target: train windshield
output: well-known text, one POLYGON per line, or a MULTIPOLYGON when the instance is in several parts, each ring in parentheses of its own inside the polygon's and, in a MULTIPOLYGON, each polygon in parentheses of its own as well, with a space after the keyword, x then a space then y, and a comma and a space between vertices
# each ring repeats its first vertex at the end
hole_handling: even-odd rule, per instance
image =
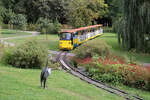
POLYGON ((61 33, 60 35, 60 39, 63 40, 71 40, 71 33, 61 33))

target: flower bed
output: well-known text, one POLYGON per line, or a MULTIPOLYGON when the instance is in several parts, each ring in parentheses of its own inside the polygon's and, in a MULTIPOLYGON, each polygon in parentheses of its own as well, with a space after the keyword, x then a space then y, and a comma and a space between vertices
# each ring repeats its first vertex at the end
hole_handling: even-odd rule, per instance
POLYGON ((111 55, 101 58, 93 59, 92 57, 88 57, 83 59, 76 59, 76 63, 77 62, 83 66, 85 66, 89 76, 95 79, 99 80, 103 82, 111 83, 115 84, 120 83, 133 87, 140 88, 140 89, 149 90, 150 92, 150 68, 148 67, 144 67, 139 64, 133 63, 126 63, 126 61, 124 59, 117 56, 113 56, 111 55))
POLYGON ((111 47, 103 41, 95 42, 96 41, 91 41, 87 43, 85 43, 81 46, 77 48, 74 52, 75 53, 77 58, 72 59, 72 63, 75 67, 79 66, 83 66, 86 68, 86 72, 87 70, 89 76, 97 80, 101 80, 100 81, 109 83, 118 84, 116 83, 127 85, 129 86, 143 89, 148 90, 150 91, 150 67, 144 67, 134 62, 128 61, 128 59, 124 59, 127 57, 120 56, 122 55, 116 56, 110 49, 111 47))

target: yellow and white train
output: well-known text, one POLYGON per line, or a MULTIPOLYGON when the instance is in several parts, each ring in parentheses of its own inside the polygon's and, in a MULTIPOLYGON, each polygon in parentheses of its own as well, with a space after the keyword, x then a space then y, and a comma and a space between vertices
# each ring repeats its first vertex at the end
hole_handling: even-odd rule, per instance
POLYGON ((60 37, 59 48, 62 50, 72 50, 74 48, 87 41, 90 39, 92 39, 103 34, 103 32, 102 25, 100 24, 98 25, 94 25, 85 27, 81 27, 76 29, 73 29, 65 31, 60 32, 60 37))

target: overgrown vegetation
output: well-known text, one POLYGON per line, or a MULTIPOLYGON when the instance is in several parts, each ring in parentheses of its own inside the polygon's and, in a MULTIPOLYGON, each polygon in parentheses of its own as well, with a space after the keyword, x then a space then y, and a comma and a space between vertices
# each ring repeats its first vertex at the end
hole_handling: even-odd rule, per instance
POLYGON ((16 47, 14 47, 6 48, 6 49, 3 54, 2 61, 7 64, 17 67, 22 68, 39 68, 43 67, 44 62, 45 64, 45 60, 46 58, 48 53, 48 49, 44 48, 46 47, 43 48, 43 46, 37 43, 39 42, 31 40, 26 42, 22 44, 21 44, 16 47))
POLYGON ((108 54, 109 54, 110 50, 110 46, 108 45, 103 41, 96 42, 94 41, 89 41, 83 44, 74 51, 77 57, 82 58, 91 57, 96 55, 100 56, 104 56, 108 54))

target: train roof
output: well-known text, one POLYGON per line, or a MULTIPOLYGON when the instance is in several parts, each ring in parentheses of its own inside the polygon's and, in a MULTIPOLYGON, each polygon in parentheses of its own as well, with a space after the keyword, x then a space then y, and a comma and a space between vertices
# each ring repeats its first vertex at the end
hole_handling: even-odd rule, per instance
POLYGON ((64 32, 69 33, 73 33, 78 31, 85 30, 91 28, 99 27, 103 25, 101 24, 97 24, 99 25, 93 25, 85 27, 82 27, 75 29, 64 30, 59 33, 66 33, 64 32))

